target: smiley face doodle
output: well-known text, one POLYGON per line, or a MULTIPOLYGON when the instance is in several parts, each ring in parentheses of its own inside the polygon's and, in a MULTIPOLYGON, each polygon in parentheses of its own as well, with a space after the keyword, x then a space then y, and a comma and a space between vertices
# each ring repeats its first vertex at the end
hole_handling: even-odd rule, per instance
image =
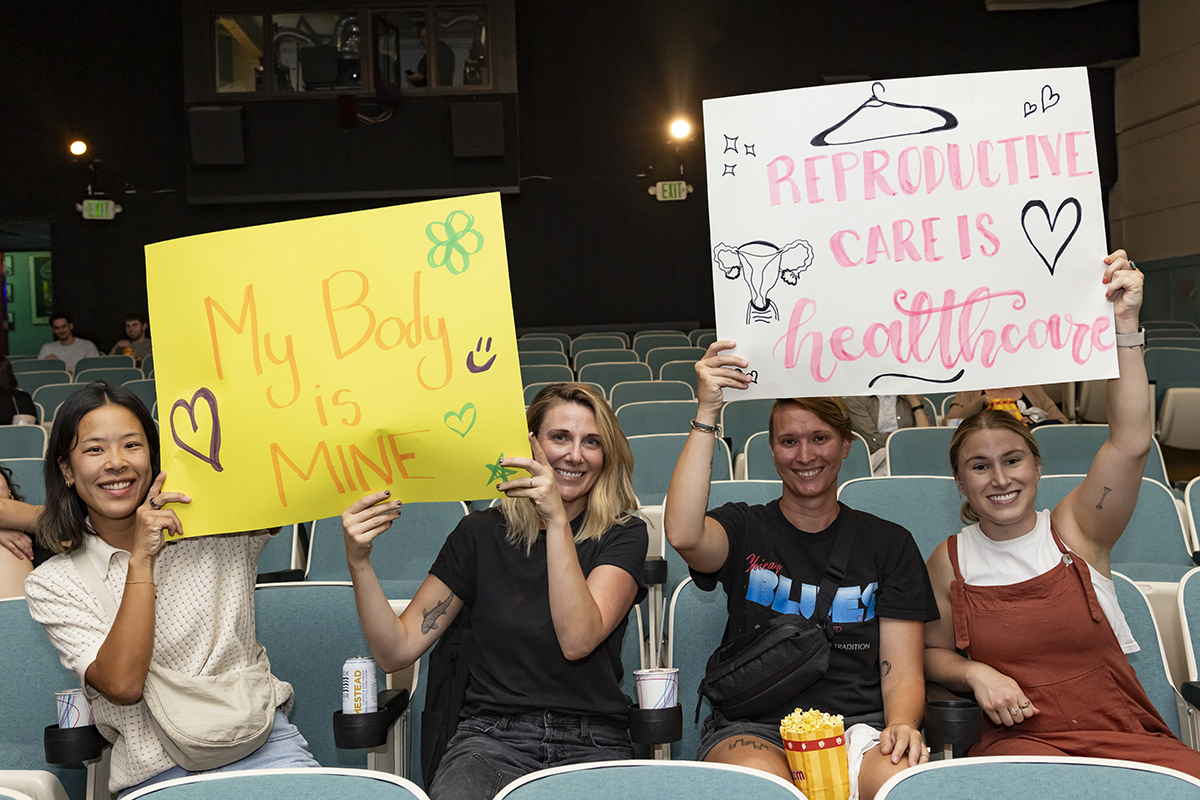
POLYGON ((470 373, 479 373, 484 372, 490 369, 496 359, 496 355, 492 354, 486 362, 481 365, 477 364, 476 359, 476 354, 480 354, 481 357, 489 353, 492 343, 492 338, 488 336, 486 345, 485 347, 483 337, 479 337, 476 349, 468 354, 466 365, 470 373))

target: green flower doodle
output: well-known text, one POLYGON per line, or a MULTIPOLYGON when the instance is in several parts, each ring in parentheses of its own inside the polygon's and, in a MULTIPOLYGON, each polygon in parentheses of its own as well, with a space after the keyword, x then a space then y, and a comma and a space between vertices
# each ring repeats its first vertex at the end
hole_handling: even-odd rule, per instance
POLYGON ((473 229, 474 216, 464 211, 457 210, 450 213, 444 222, 435 221, 428 224, 425 233, 434 246, 428 253, 427 262, 433 269, 445 265, 452 274, 460 274, 468 269, 471 256, 479 252, 484 245, 484 238, 480 232, 473 229), (469 236, 474 249, 469 250, 463 245, 469 236), (458 224, 462 225, 460 230, 458 224))

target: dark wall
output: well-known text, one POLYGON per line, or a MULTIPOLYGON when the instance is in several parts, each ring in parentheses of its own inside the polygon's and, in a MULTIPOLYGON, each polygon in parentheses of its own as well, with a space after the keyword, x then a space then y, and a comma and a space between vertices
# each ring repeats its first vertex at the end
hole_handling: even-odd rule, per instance
MULTIPOLYGON (((713 320, 702 148, 697 140, 677 150, 666 144, 665 125, 677 113, 700 123, 702 98, 822 84, 823 76, 854 75, 887 78, 969 71, 1110 64, 1138 54, 1137 0, 1110 0, 1068 11, 987 13, 982 0, 924 0, 918 5, 885 0, 733 3, 729 0, 517 0, 517 36, 521 192, 503 198, 517 324, 526 327, 713 320), (686 202, 658 203, 646 191, 653 182, 678 176, 680 163, 696 191, 686 202)), ((104 345, 119 337, 125 311, 145 307, 144 244, 189 234, 381 205, 389 201, 336 201, 189 206, 186 200, 187 131, 183 97, 182 20, 179 5, 161 0, 131 0, 110 4, 49 0, 36 4, 5 3, 0 10, 0 120, 0 218, 52 218, 56 302, 75 313, 78 331, 104 345), (87 173, 66 155, 66 143, 76 134, 90 140, 99 163, 95 186, 110 193, 125 209, 113 223, 84 222, 73 208, 86 193, 87 173)), ((1098 138, 1105 161, 1105 136, 1112 137, 1111 73, 1099 73, 1095 84, 1098 138)), ((317 135, 306 146, 334 146, 317 135)), ((1103 180, 1114 181, 1115 159, 1103 180)))

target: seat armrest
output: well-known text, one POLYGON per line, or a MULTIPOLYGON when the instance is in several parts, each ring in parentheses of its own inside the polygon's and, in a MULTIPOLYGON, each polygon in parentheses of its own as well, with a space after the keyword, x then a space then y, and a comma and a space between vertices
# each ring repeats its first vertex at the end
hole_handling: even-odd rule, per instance
POLYGON ((51 764, 72 764, 91 761, 99 757, 110 744, 99 732, 95 725, 67 728, 60 728, 57 724, 45 727, 44 738, 45 761, 51 764))
POLYGON ((304 570, 296 568, 269 572, 258 573, 256 580, 256 584, 263 584, 289 582, 298 582, 304 580, 304 570))
POLYGON ((643 573, 645 582, 649 586, 664 584, 667 578, 668 569, 666 560, 660 557, 652 557, 645 560, 643 567, 643 573))
POLYGON ((340 710, 334 712, 333 717, 334 739, 335 746, 340 749, 360 749, 378 747, 384 745, 387 739, 388 730, 408 707, 410 698, 408 689, 380 691, 378 698, 378 711, 364 714, 345 714, 340 710))
POLYGON ((1185 701, 1193 706, 1200 707, 1200 682, 1194 681, 1183 682, 1180 692, 1185 701))

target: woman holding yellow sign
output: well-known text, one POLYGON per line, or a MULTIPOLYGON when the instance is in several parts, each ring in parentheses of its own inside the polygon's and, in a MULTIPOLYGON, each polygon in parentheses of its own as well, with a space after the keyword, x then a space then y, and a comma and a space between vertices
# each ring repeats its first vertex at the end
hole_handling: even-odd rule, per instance
POLYGON ((470 621, 471 640, 465 705, 456 731, 429 787, 431 798, 486 800, 514 779, 547 766, 626 758, 633 756, 625 713, 630 701, 619 688, 622 672, 620 650, 629 611, 646 593, 642 571, 648 544, 645 522, 633 515, 636 505, 631 483, 632 455, 612 410, 602 396, 583 384, 552 384, 535 396, 527 415, 533 458, 504 458, 502 466, 520 468, 530 474, 497 485, 507 496, 500 508, 469 514, 451 533, 421 587, 399 617, 394 614, 369 561, 372 542, 400 517, 402 503, 381 491, 353 503, 342 516, 349 565, 364 631, 377 664, 389 673, 410 665, 434 645, 461 613, 470 621))
POLYGON ((317 767, 302 736, 284 715, 292 700, 292 686, 275 678, 255 634, 253 593, 258 559, 269 537, 243 534, 192 538, 164 544, 184 531, 171 505, 191 502, 187 494, 163 491, 157 428, 144 404, 129 390, 95 381, 71 395, 56 414, 45 461, 46 502, 33 530, 40 545, 58 553, 32 572, 24 584, 31 615, 43 625, 66 667, 76 674, 91 705, 99 732, 113 744, 109 790, 124 793, 148 784, 219 768, 317 767))

